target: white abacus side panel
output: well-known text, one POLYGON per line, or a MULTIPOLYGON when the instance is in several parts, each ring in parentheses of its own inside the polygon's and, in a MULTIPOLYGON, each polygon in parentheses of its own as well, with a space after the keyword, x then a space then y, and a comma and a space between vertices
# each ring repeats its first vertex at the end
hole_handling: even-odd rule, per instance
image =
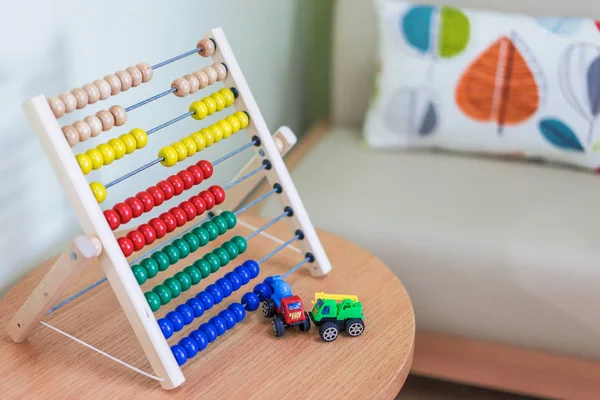
POLYGON ((174 389, 185 381, 183 374, 147 302, 140 286, 137 282, 126 259, 123 254, 79 166, 49 105, 45 96, 37 96, 26 102, 23 108, 61 184, 83 230, 88 237, 96 237, 101 241, 103 249, 99 260, 106 276, 145 353, 156 375, 164 380, 160 383, 164 389, 174 389))
POLYGON ((257 135, 261 141, 261 146, 272 165, 271 169, 265 172, 268 182, 272 185, 279 183, 283 189, 283 193, 278 197, 284 206, 290 205, 294 212, 293 218, 286 218, 290 223, 293 231, 300 229, 305 235, 304 240, 298 241, 304 251, 312 253, 316 261, 306 264, 313 276, 321 276, 326 274, 332 269, 331 264, 327 256, 290 175, 273 139, 233 52, 221 28, 218 28, 203 36, 215 40, 217 47, 212 57, 215 62, 224 62, 229 70, 224 83, 227 87, 234 87, 238 90, 239 94, 235 104, 237 111, 247 111, 250 116, 250 124, 245 130, 250 139, 257 135))

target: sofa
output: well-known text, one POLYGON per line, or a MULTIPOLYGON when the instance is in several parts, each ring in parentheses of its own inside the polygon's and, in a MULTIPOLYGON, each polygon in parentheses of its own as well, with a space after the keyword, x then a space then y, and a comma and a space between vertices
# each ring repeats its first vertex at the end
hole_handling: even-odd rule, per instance
MULTIPOLYGON (((363 246, 385 262, 406 286, 415 308, 417 332, 413 373, 519 393, 558 398, 600 398, 600 247, 597 210, 600 204, 600 178, 594 174, 560 166, 435 151, 378 151, 368 148, 362 138, 362 126, 373 83, 377 33, 372 2, 364 0, 337 1, 332 52, 331 116, 310 138, 316 142, 291 172, 314 224, 363 246)), ((584 0, 541 2, 534 0, 481 2, 474 0, 454 0, 452 5, 553 15, 600 17, 600 6, 584 0)), ((260 212, 268 217, 281 212, 273 201, 260 212)))

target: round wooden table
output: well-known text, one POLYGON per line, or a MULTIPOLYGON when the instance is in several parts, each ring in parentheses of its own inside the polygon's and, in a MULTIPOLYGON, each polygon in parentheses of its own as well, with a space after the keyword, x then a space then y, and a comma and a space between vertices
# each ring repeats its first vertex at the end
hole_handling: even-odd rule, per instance
MULTIPOLYGON (((333 271, 325 277, 313 279, 305 268, 287 278, 295 294, 302 296, 306 308, 310 309, 315 292, 357 295, 364 308, 366 328, 362 336, 352 338, 343 333, 333 342, 325 343, 319 337, 318 328, 312 327, 309 333, 302 333, 296 328, 287 330, 283 338, 274 338, 269 321, 257 310, 182 367, 186 382, 177 389, 167 392, 157 383, 43 326, 38 327, 25 343, 14 345, 3 328, 39 282, 51 264, 47 262, 18 283, 0 302, 0 325, 2 329, 0 344, 0 398, 5 399, 42 398, 132 399, 136 398, 207 399, 278 399, 289 396, 296 398, 335 398, 339 399, 394 398, 404 384, 412 362, 415 327, 413 309, 409 298, 399 279, 374 256, 357 246, 327 232, 319 231, 319 235, 333 265, 333 271)), ((153 373, 108 283, 105 283, 47 317, 44 321, 144 371, 153 373)), ((249 290, 268 275, 282 274, 302 259, 302 255, 287 247, 261 266, 261 275, 209 311, 200 319, 176 334, 168 341, 172 344, 249 290)), ((259 259, 279 245, 264 235, 251 239, 248 251, 232 265, 237 265, 246 259, 259 259)), ((69 296, 103 277, 100 266, 86 270, 65 296, 69 296)), ((178 270, 190 264, 205 252, 198 251, 143 286, 147 290, 178 270)), ((174 304, 179 304, 222 275, 219 271, 179 297, 174 304)), ((286 224, 280 223, 267 230, 269 234, 285 240, 292 236, 286 224)), ((243 222, 257 227, 264 223, 260 219, 242 218, 243 222)), ((247 235, 252 229, 239 223, 236 234, 247 235)), ((156 315, 161 318, 171 307, 163 307, 156 315)))

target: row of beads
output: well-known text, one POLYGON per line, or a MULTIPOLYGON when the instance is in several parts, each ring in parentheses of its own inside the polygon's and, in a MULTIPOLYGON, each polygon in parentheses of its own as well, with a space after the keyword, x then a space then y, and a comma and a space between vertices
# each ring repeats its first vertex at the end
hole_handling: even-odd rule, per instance
POLYGON ((197 120, 201 120, 215 113, 216 112, 232 106, 239 93, 235 88, 227 89, 229 88, 224 88, 206 97, 192 103, 189 108, 189 111, 193 113, 192 117, 197 120))
POLYGON ((201 191, 198 196, 194 196, 187 201, 182 202, 179 206, 171 208, 168 212, 161 214, 158 219, 162 220, 163 223, 156 227, 150 224, 144 224, 137 228, 129 232, 126 236, 118 238, 117 240, 124 255, 128 257, 135 251, 139 251, 147 245, 152 244, 158 236, 174 231, 177 227, 181 227, 204 213, 205 211, 210 210, 216 205, 222 204, 225 199, 225 191, 219 186, 214 185, 207 190, 201 191))
POLYGON ((109 225, 113 231, 117 229, 123 224, 129 223, 132 219, 140 216, 163 204, 163 203, 191 188, 200 184, 206 179, 212 177, 214 170, 212 164, 208 161, 202 160, 197 163, 169 177, 165 180, 158 182, 155 186, 151 186, 132 197, 128 198, 124 202, 118 203, 112 208, 104 211, 104 215, 109 225))
POLYGON ((171 167, 200 151, 236 133, 241 129, 245 129, 249 123, 248 115, 244 112, 237 112, 232 115, 210 126, 192 134, 170 145, 162 148, 158 153, 158 157, 162 159, 161 164, 168 167, 171 167))
MULTIPOLYGON (((165 316, 157 321, 166 339, 170 338, 174 333, 180 331, 183 327, 192 323, 195 319, 200 317, 208 310, 248 283, 252 279, 256 278, 260 273, 259 265, 254 261, 248 260, 234 270, 218 280, 213 284, 207 286, 205 290, 199 293, 184 304, 177 306, 174 311, 168 312, 165 316), (244 269, 244 274, 248 273, 251 275, 243 278, 242 275, 236 272, 237 269, 244 269)), ((209 322, 222 327, 221 321, 213 322, 214 317, 209 322)), ((230 325, 231 321, 230 319, 227 325, 230 325)))
POLYGON ((89 104, 93 104, 100 100, 104 100, 130 88, 135 87, 152 79, 153 73, 152 68, 147 63, 140 63, 135 66, 128 67, 126 70, 107 75, 103 79, 99 79, 85 85, 81 88, 74 89, 70 92, 63 93, 57 97, 50 98, 48 102, 56 118, 62 117, 65 113, 69 113, 77 109, 81 109, 89 104))
POLYGON ((121 135, 119 138, 113 138, 107 143, 101 144, 94 148, 90 149, 83 153, 77 155, 76 159, 84 175, 89 174, 92 170, 96 170, 104 166, 110 165, 113 161, 121 159, 127 154, 131 154, 137 149, 142 149, 148 144, 148 137, 145 131, 140 128, 134 128, 129 133, 121 135))
POLYGON ((190 94, 194 94, 194 93, 218 82, 224 81, 227 76, 228 70, 224 63, 216 63, 211 66, 208 66, 191 74, 188 74, 183 77, 175 79, 172 83, 171 88, 176 89, 174 94, 179 97, 184 97, 190 94))
POLYGON ((106 110, 98 111, 95 116, 88 116, 83 120, 77 121, 71 125, 65 126, 62 129, 64 136, 71 147, 75 146, 77 143, 86 141, 91 137, 96 137, 103 131, 108 131, 114 126, 120 126, 124 125, 127 119, 127 115, 126 110, 121 106, 115 105, 106 110))

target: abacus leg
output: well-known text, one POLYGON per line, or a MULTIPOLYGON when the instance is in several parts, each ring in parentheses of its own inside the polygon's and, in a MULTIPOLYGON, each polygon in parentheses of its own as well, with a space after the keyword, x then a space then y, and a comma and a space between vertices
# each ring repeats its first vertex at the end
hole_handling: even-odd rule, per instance
POLYGON ((60 256, 34 291, 8 324, 6 331, 15 343, 20 343, 26 340, 33 329, 37 327, 42 319, 54 304, 56 304, 64 292, 73 282, 82 270, 96 261, 101 251, 100 242, 96 239, 91 239, 85 236, 78 236, 61 256, 60 256))

